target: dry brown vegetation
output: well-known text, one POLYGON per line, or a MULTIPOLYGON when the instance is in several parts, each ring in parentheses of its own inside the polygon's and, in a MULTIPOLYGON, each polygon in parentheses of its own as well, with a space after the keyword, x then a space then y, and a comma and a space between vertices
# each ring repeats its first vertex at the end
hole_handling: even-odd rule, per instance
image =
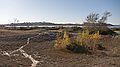
MULTIPOLYGON (((54 48, 54 46, 56 38, 55 38, 54 31, 51 31, 45 34, 41 34, 37 37, 30 40, 30 44, 23 48, 24 51, 26 51, 26 53, 32 56, 35 60, 40 61, 37 65, 36 67, 74 67, 72 66, 77 67, 120 67, 120 37, 119 35, 114 37, 106 35, 101 36, 102 39, 101 40, 103 43, 106 50, 98 50, 96 53, 92 54, 88 54, 74 53, 58 50, 54 48), (50 33, 54 33, 53 35, 50 33)), ((39 30, 22 31, 14 30, 16 31, 10 30, 0 30, 0 67, 30 67, 32 63, 29 59, 23 56, 19 51, 17 52, 16 52, 10 56, 5 55, 4 52, 5 51, 9 53, 9 52, 17 49, 24 45, 26 42, 27 38, 38 35, 39 33, 44 32, 39 30)), ((63 32, 65 33, 65 37, 64 35, 63 38, 66 43, 63 42, 64 44, 69 43, 69 37, 72 38, 71 36, 67 37, 68 33, 67 32, 63 32)), ((84 41, 80 41, 83 42, 84 44, 84 41)), ((73 33, 72 36, 74 36, 73 33)))

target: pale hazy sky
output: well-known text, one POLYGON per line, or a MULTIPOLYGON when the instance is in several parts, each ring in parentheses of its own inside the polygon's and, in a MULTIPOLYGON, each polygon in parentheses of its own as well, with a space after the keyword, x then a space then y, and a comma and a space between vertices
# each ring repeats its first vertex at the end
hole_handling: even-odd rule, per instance
POLYGON ((109 19, 108 17, 108 22, 114 24, 120 24, 120 0, 0 0, 0 24, 2 24, 9 23, 13 21, 13 18, 17 18, 21 21, 19 22, 30 21, 42 21, 59 22, 65 23, 69 22, 80 23, 84 23, 82 22, 86 20, 85 19, 88 14, 92 12, 100 13, 101 14, 106 11, 110 11, 112 14, 112 15, 109 19))

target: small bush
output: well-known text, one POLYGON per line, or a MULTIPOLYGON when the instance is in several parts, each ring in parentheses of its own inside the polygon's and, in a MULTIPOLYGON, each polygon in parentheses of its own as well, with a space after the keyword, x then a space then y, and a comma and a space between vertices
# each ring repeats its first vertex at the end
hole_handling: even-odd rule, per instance
POLYGON ((91 50, 94 51, 95 51, 97 47, 96 46, 100 43, 100 39, 101 37, 98 30, 96 33, 92 34, 89 33, 89 30, 85 29, 87 30, 85 30, 80 34, 79 32, 77 36, 76 35, 76 39, 75 43, 81 46, 85 46, 87 49, 91 51, 91 50))
POLYGON ((65 49, 68 44, 70 44, 70 39, 67 31, 64 31, 63 39, 62 37, 59 32, 59 34, 57 34, 57 39, 56 39, 54 47, 58 49, 65 49))

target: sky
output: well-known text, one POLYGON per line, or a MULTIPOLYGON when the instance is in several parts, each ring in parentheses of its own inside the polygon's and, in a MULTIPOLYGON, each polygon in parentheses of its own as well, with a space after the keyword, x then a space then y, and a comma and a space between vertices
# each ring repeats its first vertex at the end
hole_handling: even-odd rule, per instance
POLYGON ((13 23, 14 18, 16 18, 20 21, 18 22, 42 22, 42 21, 58 23, 80 23, 80 24, 84 22, 87 16, 88 15, 93 12, 98 13, 102 16, 102 14, 106 11, 108 11, 112 13, 112 16, 108 18, 107 22, 109 23, 116 24, 120 24, 120 7, 120 0, 0 0, 0 24, 13 23))

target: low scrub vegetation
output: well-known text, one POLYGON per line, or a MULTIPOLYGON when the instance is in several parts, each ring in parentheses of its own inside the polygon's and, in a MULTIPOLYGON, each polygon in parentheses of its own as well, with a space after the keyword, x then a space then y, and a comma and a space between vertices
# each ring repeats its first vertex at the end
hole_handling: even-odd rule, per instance
POLYGON ((88 29, 85 30, 84 29, 81 33, 79 32, 78 32, 74 39, 72 39, 69 37, 69 33, 66 31, 64 31, 64 35, 63 36, 59 34, 57 36, 57 38, 56 38, 54 47, 57 49, 65 49, 66 51, 66 49, 76 53, 92 53, 96 51, 96 50, 100 50, 105 49, 103 45, 100 40, 101 40, 101 34, 100 36, 99 31, 96 32, 92 34, 90 34, 88 29))
POLYGON ((62 37, 60 33, 57 34, 57 38, 56 38, 54 47, 58 49, 65 49, 67 45, 71 43, 70 40, 70 39, 69 35, 67 31, 64 31, 64 36, 62 37))
POLYGON ((94 34, 95 32, 99 31, 99 34, 102 35, 110 35, 114 36, 118 34, 116 33, 112 30, 106 27, 105 28, 103 27, 104 28, 98 27, 91 27, 93 28, 88 27, 90 34, 94 34))

